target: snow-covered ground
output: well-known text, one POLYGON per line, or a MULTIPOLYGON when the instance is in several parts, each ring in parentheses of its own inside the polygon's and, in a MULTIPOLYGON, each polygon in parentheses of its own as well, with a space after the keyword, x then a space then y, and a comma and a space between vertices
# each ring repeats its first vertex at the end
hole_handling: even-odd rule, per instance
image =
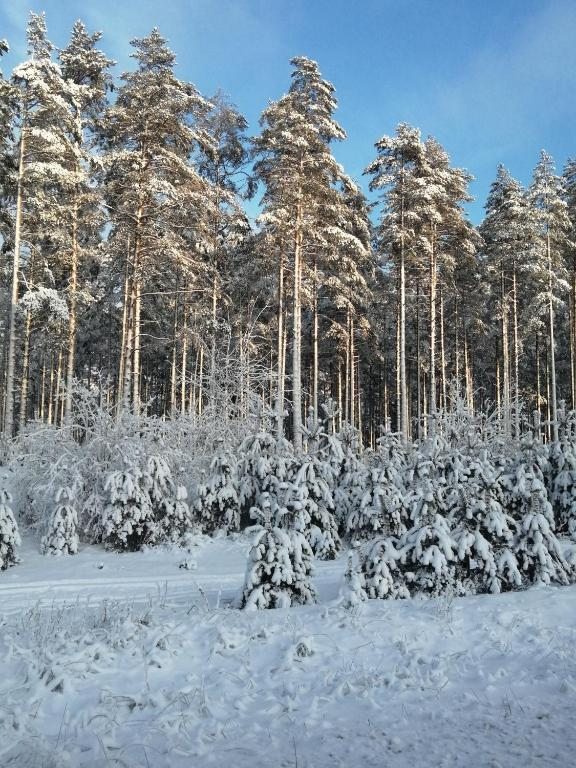
POLYGON ((537 587, 526 592, 448 600, 374 601, 350 611, 340 606, 337 599, 346 559, 318 565, 315 579, 321 603, 317 606, 258 612, 237 611, 229 605, 241 588, 250 538, 243 536, 233 539, 201 539, 189 554, 177 549, 118 555, 87 546, 76 557, 50 558, 37 554, 37 542, 24 541, 21 564, 0 574, 0 767, 5 768, 109 768, 199 768, 205 766, 322 768, 326 767, 511 766, 572 766, 576 752, 576 588, 537 587), (192 570, 177 568, 186 559, 192 570))

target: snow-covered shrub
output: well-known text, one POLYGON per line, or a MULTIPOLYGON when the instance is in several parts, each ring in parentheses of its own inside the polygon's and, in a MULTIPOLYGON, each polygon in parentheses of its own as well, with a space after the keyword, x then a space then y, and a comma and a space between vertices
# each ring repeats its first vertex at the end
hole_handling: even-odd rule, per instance
POLYGON ((306 536, 316 557, 325 560, 334 559, 342 547, 334 514, 334 502, 327 477, 331 476, 331 467, 314 455, 306 456, 298 468, 294 478, 288 485, 287 505, 293 520, 293 526, 306 536))
POLYGON ((238 490, 238 480, 236 468, 236 462, 233 456, 227 452, 221 450, 213 459, 210 466, 210 473, 206 481, 200 484, 197 489, 197 496, 194 506, 203 533, 211 534, 219 529, 228 532, 238 531, 240 527, 240 506, 238 490))
POLYGON ((258 531, 250 552, 241 602, 241 607, 249 609, 285 608, 295 605, 309 604, 315 602, 315 592, 310 579, 313 555, 311 548, 303 534, 293 529, 282 529, 268 522, 258 531))
POLYGON ((162 538, 162 526, 155 515, 148 488, 148 480, 139 468, 133 467, 124 470, 112 472, 107 479, 105 487, 109 495, 109 502, 103 513, 102 536, 104 543, 112 549, 134 551, 141 550, 144 546, 158 544, 162 538))
POLYGON ((50 518, 47 532, 41 542, 41 549, 42 553, 56 556, 77 554, 78 550, 79 540, 77 531, 78 521, 75 505, 75 495, 72 489, 64 487, 58 490, 56 496, 56 505, 50 518))
POLYGON ((10 494, 7 490, 0 488, 0 570, 4 570, 20 561, 16 553, 16 548, 21 545, 21 540, 16 521, 11 506, 12 498, 10 494))

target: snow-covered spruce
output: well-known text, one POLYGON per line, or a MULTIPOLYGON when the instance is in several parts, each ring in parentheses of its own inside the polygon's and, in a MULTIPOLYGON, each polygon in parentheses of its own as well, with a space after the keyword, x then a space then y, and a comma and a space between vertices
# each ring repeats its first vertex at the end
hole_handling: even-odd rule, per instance
POLYGON ((349 553, 347 567, 344 576, 344 581, 341 593, 341 598, 343 606, 352 609, 368 599, 365 580, 358 553, 349 553))
POLYGON ((283 485, 288 480, 294 465, 294 453, 292 445, 285 438, 277 439, 267 432, 261 431, 246 438, 240 446, 237 469, 239 489, 238 493, 240 505, 242 527, 251 524, 251 509, 261 505, 261 495, 266 493, 276 497, 283 494, 283 485))
POLYGON ((365 592, 368 598, 373 599, 407 598, 411 595, 404 581, 404 575, 400 568, 401 556, 401 551, 396 547, 396 539, 383 537, 364 545, 360 551, 360 565, 365 592))
POLYGON ((105 488, 109 494, 109 502, 103 512, 103 542, 110 548, 120 550, 137 551, 148 545, 154 545, 161 541, 163 532, 162 527, 155 514, 148 489, 148 480, 138 467, 112 472, 106 480, 105 488))
POLYGON ((576 444, 573 439, 564 439, 550 445, 549 451, 551 474, 549 485, 549 496, 553 509, 557 532, 566 532, 576 539, 576 444))
POLYGON ((540 479, 534 476, 529 491, 529 495, 524 504, 524 513, 519 525, 514 547, 520 571, 525 584, 543 583, 547 584, 554 582, 566 585, 574 578, 573 568, 565 559, 559 542, 554 532, 554 521, 552 508, 547 498, 545 489, 540 479))
POLYGON ((315 602, 315 592, 310 579, 312 568, 313 553, 304 535, 293 529, 283 529, 268 523, 258 531, 250 552, 241 602, 242 607, 248 609, 284 608, 294 605, 301 605, 315 602))
POLYGON ((224 451, 220 451, 213 459, 210 466, 210 473, 205 482, 200 484, 197 489, 197 495, 194 506, 203 533, 211 534, 218 530, 229 532, 239 531, 240 525, 240 508, 236 462, 232 455, 224 451))
POLYGON ((328 478, 331 474, 331 467, 316 456, 312 455, 304 458, 292 482, 288 484, 288 507, 292 512, 293 526, 307 537, 316 558, 324 560, 334 559, 341 549, 341 543, 334 514, 334 503, 328 478))
POLYGON ((50 517, 47 532, 41 542, 41 550, 43 554, 59 556, 78 554, 79 539, 77 531, 78 521, 75 505, 75 495, 70 487, 62 487, 56 492, 56 505, 50 517))
POLYGON ((515 525, 511 517, 505 513, 499 499, 498 479, 473 482, 456 490, 450 497, 450 520, 453 527, 452 534, 457 558, 456 569, 456 580, 464 593, 498 592, 519 588, 522 582, 513 548, 515 525))
POLYGON ((398 565, 402 575, 402 579, 410 594, 425 594, 433 596, 460 591, 456 579, 456 546, 446 519, 440 514, 432 514, 424 518, 401 538, 398 545, 398 565))
POLYGON ((333 495, 335 507, 335 515, 341 531, 346 531, 347 522, 351 516, 360 512, 362 500, 365 493, 369 470, 358 454, 357 448, 356 433, 349 430, 342 434, 342 445, 344 453, 344 458, 341 464, 340 472, 335 484, 333 495))
POLYGON ((193 530, 194 525, 187 500, 187 490, 182 486, 175 485, 169 465, 163 457, 157 456, 150 456, 146 464, 146 471, 143 475, 143 484, 149 495, 154 517, 158 523, 160 530, 157 538, 158 542, 162 539, 177 542, 193 530))
POLYGON ((406 531, 407 511, 404 502, 406 495, 400 475, 392 463, 380 465, 371 469, 366 478, 366 489, 360 503, 360 507, 351 511, 346 524, 346 532, 353 537, 364 538, 379 536, 399 535, 406 531))
POLYGON ((533 485, 537 483, 546 497, 546 492, 544 484, 544 475, 537 462, 525 462, 521 460, 514 463, 510 461, 501 474, 501 483, 503 495, 503 504, 506 510, 517 523, 521 522, 529 507, 533 485))
POLYGON ((10 493, 6 490, 0 487, 0 570, 4 570, 18 563, 19 559, 16 553, 16 549, 21 545, 21 540, 16 521, 10 505, 12 500, 10 493))

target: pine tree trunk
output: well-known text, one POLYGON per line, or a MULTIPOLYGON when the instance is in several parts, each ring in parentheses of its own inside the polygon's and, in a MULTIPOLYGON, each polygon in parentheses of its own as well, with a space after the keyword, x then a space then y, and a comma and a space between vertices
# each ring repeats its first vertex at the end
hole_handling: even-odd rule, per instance
POLYGON ((49 380, 48 403, 47 424, 50 425, 53 423, 53 400, 54 370, 54 366, 53 353, 51 353, 50 358, 50 371, 49 380))
MULTIPOLYGON (((292 398, 293 420, 293 443, 297 452, 302 451, 303 444, 302 421, 302 383, 301 360, 301 282, 303 238, 303 216, 302 203, 299 198, 296 213, 294 259, 293 321, 292 360, 292 398)), ((301 160, 301 171, 303 164, 301 160)))
POLYGON ((417 358, 416 362, 417 372, 417 418, 418 424, 417 431, 418 439, 422 438, 422 420, 423 416, 422 401, 422 371, 421 348, 420 312, 420 282, 418 279, 417 286, 416 315, 416 354, 417 358))
POLYGON ((541 421, 541 400, 542 402, 541 386, 540 354, 539 334, 537 331, 536 336, 535 350, 536 362, 536 383, 537 387, 536 398, 536 409, 538 413, 541 421))
POLYGON ((318 281, 316 260, 314 260, 313 295, 312 349, 313 347, 312 375, 312 403, 314 423, 318 424, 318 396, 319 366, 318 331, 318 281))
POLYGON ((554 324, 553 291, 553 280, 551 250, 550 232, 547 230, 547 247, 549 290, 548 302, 549 316, 549 336, 550 358, 550 376, 551 398, 552 439, 555 443, 558 439, 557 393, 555 351, 554 324))
POLYGON ((56 376, 56 388, 54 410, 54 421, 57 425, 59 418, 59 413, 62 395, 62 369, 63 355, 62 344, 60 344, 58 358, 56 376))
POLYGON ((178 322, 178 287, 177 287, 174 310, 173 323, 172 351, 170 393, 170 412, 173 419, 176 414, 177 361, 177 344, 178 322))
POLYGON ((42 423, 44 421, 45 401, 45 392, 46 370, 46 365, 45 358, 43 355, 42 362, 41 386, 40 397, 40 401, 39 418, 42 423))
POLYGON ((64 421, 65 424, 70 424, 72 412, 72 385, 74 373, 76 337, 77 319, 77 284, 79 249, 78 238, 78 222, 79 208, 77 199, 75 199, 72 212, 72 238, 71 261, 71 270, 69 292, 68 340, 67 357, 66 387, 64 421))
POLYGON ((395 368, 396 374, 396 431, 401 435, 403 430, 402 415, 402 394, 401 351, 401 309, 400 292, 398 290, 396 312, 396 344, 395 348, 396 356, 396 364, 395 368))
MULTIPOLYGON (((404 441, 408 440, 408 401, 406 367, 406 288, 405 265, 404 208, 404 193, 401 197, 401 237, 399 283, 399 337, 398 341, 399 353, 399 377, 400 399, 400 417, 399 421, 401 434, 404 441)), ((404 169, 402 167, 402 184, 403 182, 403 173, 404 169)))
POLYGON ((447 410, 447 392, 446 369, 445 339, 444 324, 444 297, 442 289, 440 289, 440 337, 441 359, 441 382, 442 406, 445 411, 447 410))
POLYGON ((509 345, 508 310, 505 291, 505 279, 504 270, 502 266, 501 271, 501 303, 502 325, 502 400, 504 423, 504 430, 506 435, 510 436, 510 383, 509 374, 510 370, 509 345))
POLYGON ((520 438, 520 412, 519 389, 519 347, 518 324, 517 299, 517 288, 516 269, 514 264, 513 266, 512 306, 513 312, 513 330, 514 352, 514 429, 516 438, 520 438))
POLYGON ((571 406, 574 411, 576 408, 576 255, 573 259, 572 270, 571 301, 571 342, 570 346, 571 360, 571 406))
POLYGON ((132 401, 133 411, 136 415, 140 413, 140 363, 141 341, 141 282, 138 276, 134 282, 134 306, 133 329, 133 367, 132 374, 133 382, 132 401))
POLYGON ((210 366, 210 375, 209 398, 210 407, 214 413, 216 402, 216 358, 217 336, 217 313, 218 291, 218 278, 216 272, 213 277, 212 286, 211 328, 210 366))
POLYGON ((430 400, 429 404, 430 424, 430 434, 434 435, 436 428, 436 320, 437 277, 436 258, 436 231, 434 226, 432 230, 432 239, 430 257, 430 348, 430 369, 429 374, 430 400))
POLYGON ((184 313, 183 338, 182 343, 181 370, 181 381, 180 404, 180 408, 181 414, 184 414, 186 409, 186 391, 187 369, 188 336, 187 331, 187 307, 185 304, 184 313))
POLYGON ((204 368, 204 350, 203 346, 200 347, 199 362, 199 377, 198 400, 198 415, 201 416, 203 411, 203 390, 204 368))
POLYGON ((285 295, 284 294, 284 255, 282 251, 280 254, 278 270, 278 296, 277 319, 277 382, 276 405, 276 435, 278 440, 284 437, 284 399, 285 377, 284 336, 285 295))
POLYGON ((355 356, 354 333, 354 320, 352 316, 350 318, 350 395, 350 422, 352 427, 356 426, 356 393, 355 370, 355 356))
POLYGON ((22 221, 24 168, 26 144, 26 128, 22 126, 19 147, 19 159, 17 181, 17 187, 12 272, 11 296, 9 308, 7 365, 5 391, 4 428, 7 437, 11 437, 14 429, 14 395, 15 373, 16 324, 19 287, 19 267, 22 221))
POLYGON ((129 267, 130 241, 128 238, 124 275, 123 302, 120 352, 118 372, 117 411, 119 413, 123 406, 128 404, 126 402, 125 372, 127 363, 128 347, 127 338, 128 334, 129 314, 129 299, 131 296, 129 274, 129 267))
POLYGON ((22 366, 21 388, 20 401, 20 411, 19 424, 21 429, 25 426, 27 419, 28 391, 29 373, 29 356, 31 328, 31 313, 28 309, 26 313, 24 336, 23 361, 22 366))
POLYGON ((338 431, 341 431, 342 427, 343 417, 343 402, 342 379, 342 365, 340 359, 338 362, 338 375, 337 388, 338 410, 338 431))

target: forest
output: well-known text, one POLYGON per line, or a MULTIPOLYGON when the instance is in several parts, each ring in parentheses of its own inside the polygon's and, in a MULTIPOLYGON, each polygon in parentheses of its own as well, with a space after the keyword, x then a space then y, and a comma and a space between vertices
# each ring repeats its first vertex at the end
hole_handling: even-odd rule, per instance
POLYGON ((208 97, 174 75, 175 57, 158 30, 131 42, 134 69, 114 79, 111 61, 100 47, 100 36, 76 22, 67 47, 57 51, 47 37, 44 15, 29 15, 28 58, 1 82, 0 226, 2 249, 2 426, 7 439, 31 422, 60 426, 72 422, 77 392, 91 393, 102 408, 165 417, 200 417, 207 411, 223 419, 243 418, 259 409, 273 412, 277 431, 302 446, 302 423, 331 398, 338 407, 337 427, 346 422, 360 431, 364 445, 374 447, 382 427, 416 440, 432 432, 437 414, 450 409, 450 391, 460 389, 475 412, 498 409, 509 433, 518 435, 538 414, 544 439, 555 439, 558 401, 574 407, 576 394, 576 163, 570 160, 560 176, 546 151, 537 160, 532 182, 526 190, 499 165, 480 226, 472 226, 466 214, 471 174, 451 165, 448 153, 435 139, 404 123, 366 149, 370 201, 334 158, 333 146, 347 137, 335 118, 336 92, 311 59, 293 58, 288 91, 264 108, 256 136, 248 136, 246 120, 225 94, 208 97), (245 211, 250 197, 261 205, 255 222, 245 211))

